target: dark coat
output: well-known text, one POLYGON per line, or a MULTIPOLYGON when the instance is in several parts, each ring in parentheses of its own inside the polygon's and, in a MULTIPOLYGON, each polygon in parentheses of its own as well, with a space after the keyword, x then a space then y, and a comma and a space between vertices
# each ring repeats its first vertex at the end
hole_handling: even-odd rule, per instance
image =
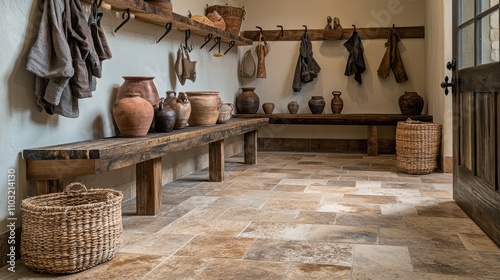
POLYGON ((300 92, 302 83, 307 83, 313 81, 313 79, 317 77, 319 72, 320 72, 321 68, 314 58, 313 59, 312 45, 307 32, 305 32, 301 38, 301 42, 299 54, 293 81, 293 92, 300 92))
POLYGON ((348 60, 345 71, 345 75, 348 76, 355 74, 355 79, 361 86, 362 82, 361 73, 363 73, 366 69, 364 58, 364 50, 359 34, 355 30, 352 35, 344 44, 349 53, 348 60))
POLYGON ((394 28, 392 28, 389 34, 387 43, 386 44, 386 51, 377 72, 379 77, 383 79, 387 78, 391 69, 392 69, 397 83, 403 82, 408 80, 404 65, 398 48, 398 44, 400 40, 399 36, 394 28))

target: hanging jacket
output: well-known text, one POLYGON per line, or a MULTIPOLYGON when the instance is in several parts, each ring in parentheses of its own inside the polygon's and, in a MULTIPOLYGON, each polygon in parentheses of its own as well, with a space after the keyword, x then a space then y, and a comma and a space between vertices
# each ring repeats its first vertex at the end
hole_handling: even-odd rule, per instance
POLYGON ((297 65, 295 68, 295 73, 293 77, 293 92, 299 92, 302 88, 302 83, 308 83, 313 81, 318 75, 321 70, 321 68, 314 58, 313 56, 311 40, 309 38, 309 34, 305 31, 301 39, 300 44, 299 57, 297 61, 297 65))
POLYGON ((111 51, 103 30, 100 25, 101 18, 103 17, 103 13, 99 6, 97 5, 97 1, 94 1, 92 5, 88 20, 88 24, 90 28, 92 40, 94 44, 93 46, 98 57, 99 64, 97 66, 99 67, 90 67, 92 75, 90 86, 92 92, 96 90, 96 78, 101 78, 102 74, 102 61, 109 59, 112 57, 111 51))
POLYGON ((362 82, 361 75, 366 69, 364 58, 364 49, 359 35, 355 29, 352 35, 344 44, 349 53, 348 59, 345 71, 345 76, 355 75, 355 79, 361 86, 362 82))
POLYGON ((388 38, 388 40, 385 45, 386 46, 386 50, 378 70, 377 71, 379 77, 383 79, 388 78, 391 68, 393 72, 397 83, 403 82, 408 80, 404 65, 398 48, 398 44, 400 40, 400 38, 395 29, 396 28, 391 28, 388 38))

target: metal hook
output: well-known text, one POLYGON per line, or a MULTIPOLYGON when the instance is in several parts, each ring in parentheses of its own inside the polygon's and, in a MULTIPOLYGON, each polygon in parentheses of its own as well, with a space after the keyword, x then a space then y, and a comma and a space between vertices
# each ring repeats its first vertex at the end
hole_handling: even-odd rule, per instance
POLYGON ((130 10, 131 9, 127 8, 125 13, 124 11, 122 14, 122 19, 124 19, 124 20, 119 26, 115 28, 114 32, 116 33, 121 27, 129 21, 130 17, 130 10), (125 16, 125 15, 127 15, 126 19, 125 16))
POLYGON ((192 18, 192 14, 190 10, 188 10, 188 18, 192 18))
POLYGON ((205 38, 205 42, 200 46, 200 49, 204 49, 202 48, 205 47, 211 40, 213 36, 210 32, 205 38))
POLYGON ((187 51, 190 52, 193 50, 193 46, 192 44, 188 46, 188 41, 191 35, 191 33, 190 29, 187 29, 185 32, 185 38, 184 45, 186 46, 184 46, 187 51))
POLYGON ((98 6, 96 7, 101 7, 101 5, 103 1, 104 0, 100 0, 98 3, 98 0, 94 0, 93 4, 96 5, 98 6))
POLYGON ((229 47, 224 53, 225 56, 231 49, 235 45, 235 41, 234 40, 229 43, 229 47))
POLYGON ((352 25, 354 29, 354 32, 358 32, 356 30, 356 25, 352 25))
POLYGON ((281 39, 284 35, 284 29, 282 25, 277 25, 277 28, 278 26, 281 30, 280 33, 280 37, 281 39))
POLYGON ((169 21, 166 25, 166 30, 164 34, 156 41, 157 44, 171 31, 172 27, 172 23, 170 22, 169 21))
POLYGON ((308 29, 306 25, 303 25, 303 26, 305 29, 305 33, 309 32, 308 31, 308 29))
POLYGON ((259 26, 256 26, 257 29, 259 29, 261 34, 263 33, 263 29, 259 26))
POLYGON ((209 52, 213 50, 214 47, 215 49, 215 46, 219 45, 219 50, 220 48, 221 37, 217 37, 214 39, 215 43, 209 50, 209 52))

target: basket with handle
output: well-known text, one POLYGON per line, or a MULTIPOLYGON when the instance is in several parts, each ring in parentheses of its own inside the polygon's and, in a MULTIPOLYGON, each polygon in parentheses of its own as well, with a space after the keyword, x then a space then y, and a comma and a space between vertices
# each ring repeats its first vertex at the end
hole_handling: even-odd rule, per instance
POLYGON ((122 192, 110 189, 88 189, 81 183, 75 182, 66 186, 63 192, 37 196, 25 199, 21 202, 22 218, 21 255, 24 265, 30 269, 38 272, 54 274, 63 274, 79 272, 110 260, 114 258, 121 244, 123 232, 121 213, 122 192))
POLYGON ((415 175, 427 174, 432 173, 437 166, 437 158, 439 153, 441 140, 441 125, 434 123, 415 121, 408 119, 403 122, 398 122, 396 132, 396 167, 402 172, 415 175))
POLYGON ((240 29, 246 13, 244 6, 240 8, 241 7, 235 7, 227 5, 229 4, 223 5, 217 5, 209 6, 207 3, 206 10, 206 14, 212 13, 213 11, 217 11, 222 17, 226 23, 226 27, 225 31, 239 36, 240 29))

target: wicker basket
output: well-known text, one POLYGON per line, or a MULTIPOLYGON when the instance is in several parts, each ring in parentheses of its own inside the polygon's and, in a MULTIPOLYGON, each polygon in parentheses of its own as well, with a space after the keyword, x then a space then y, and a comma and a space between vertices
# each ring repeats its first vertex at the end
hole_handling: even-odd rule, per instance
POLYGON ((212 13, 215 10, 221 15, 225 22, 226 26, 225 31, 239 36, 240 29, 242 24, 242 20, 243 20, 246 13, 243 5, 243 8, 229 6, 228 4, 224 5, 215 5, 209 7, 207 3, 206 14, 212 13))
POLYGON ((97 189, 87 190, 82 183, 70 183, 63 192, 37 196, 25 199, 21 202, 22 218, 21 255, 23 263, 30 269, 41 273, 64 274, 77 272, 87 269, 114 258, 121 243, 123 230, 122 226, 121 211, 122 194, 118 191, 107 189, 97 189), (70 190, 74 186, 79 186, 80 190, 70 190))
POLYGON ((402 172, 416 175, 432 173, 437 166, 437 157, 439 153, 441 138, 441 124, 427 123, 409 119, 405 122, 398 122, 396 133, 396 142, 397 168, 402 172))

